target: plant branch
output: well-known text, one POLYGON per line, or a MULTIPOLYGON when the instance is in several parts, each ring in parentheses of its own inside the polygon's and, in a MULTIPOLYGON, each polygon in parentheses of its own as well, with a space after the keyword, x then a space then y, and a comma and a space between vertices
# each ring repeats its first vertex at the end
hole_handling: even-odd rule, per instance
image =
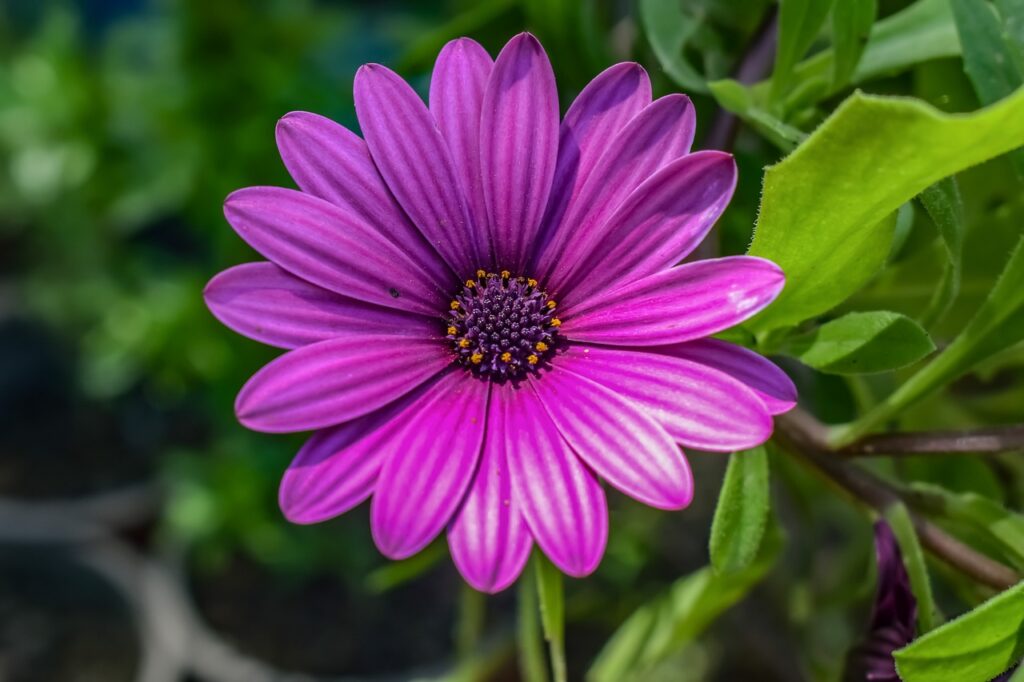
MULTIPOLYGON (((845 461, 827 443, 827 427, 807 412, 798 408, 777 418, 779 440, 789 450, 800 457, 846 492, 879 513, 883 513, 891 505, 902 500, 898 491, 885 481, 863 468, 845 461)), ((938 558, 976 580, 998 590, 1004 590, 1021 580, 1014 570, 974 550, 915 512, 910 511, 914 525, 923 546, 938 558)))
POLYGON ((838 452, 845 455, 854 456, 936 454, 975 453, 991 453, 1024 450, 1024 424, 980 429, 897 433, 871 435, 840 448, 838 452))
MULTIPOLYGON (((734 79, 745 85, 756 83, 769 75, 773 64, 777 35, 777 9, 773 7, 757 29, 746 51, 734 72, 734 79)), ((729 151, 733 148, 741 119, 720 106, 704 139, 704 148, 729 151)))

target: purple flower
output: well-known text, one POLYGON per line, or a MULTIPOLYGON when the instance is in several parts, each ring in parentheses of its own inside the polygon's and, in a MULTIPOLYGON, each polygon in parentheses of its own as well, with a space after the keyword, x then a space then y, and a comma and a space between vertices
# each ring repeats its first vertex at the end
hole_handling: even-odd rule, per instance
MULTIPOLYGON (((893 654, 913 641, 916 637, 917 604, 895 535, 886 521, 880 519, 874 526, 878 576, 875 601, 867 634, 863 640, 848 653, 843 678, 844 682, 900 682, 893 654)), ((991 682, 1007 682, 1017 667, 1013 667, 996 678, 991 682)))
POLYGON ((910 581, 894 534, 887 522, 880 520, 875 523, 875 544, 878 576, 875 602, 867 635, 848 655, 844 678, 845 682, 877 681, 882 682, 899 682, 893 652, 907 645, 915 638, 916 628, 917 604, 910 587, 910 581))
POLYGON ((479 44, 463 38, 444 47, 433 71, 428 108, 402 79, 381 65, 362 66, 354 81, 356 110, 365 140, 325 118, 306 113, 290 113, 278 122, 277 139, 284 162, 301 191, 268 187, 243 188, 227 198, 224 214, 240 236, 270 261, 240 265, 215 276, 204 293, 211 311, 232 330, 289 351, 259 371, 240 392, 235 408, 242 424, 265 433, 316 430, 283 476, 279 503, 290 521, 312 524, 341 514, 371 497, 372 536, 382 553, 398 560, 422 549, 446 528, 454 562, 469 583, 483 591, 501 591, 519 575, 534 542, 566 573, 582 577, 597 568, 607 540, 608 514, 602 481, 644 503, 669 510, 686 507, 694 494, 690 469, 678 445, 725 452, 757 446, 771 435, 773 415, 793 406, 796 390, 781 369, 748 350, 707 337, 750 318, 775 298, 785 281, 780 268, 763 258, 733 257, 676 265, 700 243, 724 209, 736 184, 733 158, 717 151, 689 153, 695 126, 692 103, 682 94, 652 100, 648 75, 636 63, 617 64, 599 75, 579 94, 560 123, 554 73, 538 40, 524 33, 511 40, 494 61, 479 44))

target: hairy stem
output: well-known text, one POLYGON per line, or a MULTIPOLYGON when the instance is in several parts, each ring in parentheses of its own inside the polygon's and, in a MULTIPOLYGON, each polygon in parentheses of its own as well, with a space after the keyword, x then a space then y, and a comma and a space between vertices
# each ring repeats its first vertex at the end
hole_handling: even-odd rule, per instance
MULTIPOLYGON (((827 427, 808 413, 798 408, 778 418, 778 438, 785 447, 853 497, 881 514, 891 505, 902 500, 899 492, 886 482, 865 469, 847 462, 827 443, 827 427)), ((938 558, 979 582, 999 590, 1005 589, 1017 583, 1020 578, 1013 569, 976 551, 950 535, 915 512, 910 514, 922 545, 938 558)))
POLYGON ((899 456, 922 454, 991 453, 1024 450, 1024 424, 1017 425, 966 430, 959 430, 897 433, 870 435, 840 448, 839 453, 852 456, 894 455, 899 456))

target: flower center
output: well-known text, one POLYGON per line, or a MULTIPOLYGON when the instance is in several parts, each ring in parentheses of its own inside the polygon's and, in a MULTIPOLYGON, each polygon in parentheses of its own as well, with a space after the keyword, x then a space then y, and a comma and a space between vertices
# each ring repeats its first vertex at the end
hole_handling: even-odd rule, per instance
POLYGON ((475 279, 469 279, 452 301, 446 318, 448 338, 456 355, 456 361, 465 366, 480 377, 499 379, 516 379, 536 371, 550 359, 560 340, 558 329, 562 322, 555 316, 556 301, 550 299, 533 278, 513 277, 507 270, 497 274, 478 269, 475 279))

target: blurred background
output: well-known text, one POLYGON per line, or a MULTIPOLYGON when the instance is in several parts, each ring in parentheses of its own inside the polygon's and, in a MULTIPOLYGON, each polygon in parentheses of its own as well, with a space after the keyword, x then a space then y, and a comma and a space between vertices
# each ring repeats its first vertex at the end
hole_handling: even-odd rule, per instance
MULTIPOLYGON (((374 61, 394 67, 425 94, 434 55, 448 39, 469 34, 495 53, 509 37, 527 28, 539 35, 556 66, 563 110, 586 82, 609 64, 631 58, 647 66, 659 95, 680 89, 662 70, 631 2, 624 0, 418 0, 367 2, 330 0, 0 0, 0 681, 239 680, 401 680, 458 674, 477 679, 516 680, 514 589, 485 601, 464 589, 441 541, 405 563, 379 557, 371 541, 365 507, 325 524, 305 528, 287 524, 276 507, 277 482, 302 438, 247 433, 232 416, 233 396, 248 376, 278 352, 229 333, 203 307, 204 282, 229 265, 255 258, 224 222, 220 204, 232 189, 257 184, 292 186, 273 144, 275 121, 289 110, 317 111, 355 129, 350 85, 359 64, 374 61)), ((754 591, 716 621, 700 623, 663 680, 836 680, 844 653, 863 627, 873 591, 871 529, 863 516, 786 459, 772 459, 780 478, 776 506, 787 541, 782 558, 754 591)), ((567 585, 569 667, 578 677, 626 615, 676 578, 706 565, 709 525, 726 458, 693 452, 699 497, 688 511, 666 515, 613 496, 611 538, 606 558, 594 577, 567 585)), ((1024 215, 1006 160, 997 160, 960 178, 972 224, 966 249, 963 294, 943 324, 956 330, 988 289, 1024 215)), ((723 253, 742 253, 751 238, 763 167, 782 157, 777 147, 745 127, 722 138, 722 113, 710 96, 696 96, 699 149, 713 136, 738 156, 741 185, 711 247, 723 253)), ((705 29, 687 45, 688 57, 709 75, 730 76, 775 9, 770 0, 698 0, 682 4, 703 17, 705 29)), ((927 304, 944 261, 921 211, 904 221, 896 266, 845 306, 914 311, 927 304)), ((1019 362, 957 384, 957 400, 931 401, 906 417, 922 426, 1019 420, 1024 393, 1019 362)), ((917 95, 948 111, 979 106, 958 57, 939 53, 896 74, 860 84, 869 91, 917 95)), ((949 457, 940 463, 901 462, 915 477, 1020 503, 1020 466, 949 457)), ((789 363, 806 403, 828 422, 848 419, 857 405, 856 386, 789 363)), ((938 594, 953 610, 973 588, 951 575, 938 594)), ((800 122, 809 130, 841 97, 826 99, 800 122)), ((881 1, 880 18, 911 3, 881 1)))

